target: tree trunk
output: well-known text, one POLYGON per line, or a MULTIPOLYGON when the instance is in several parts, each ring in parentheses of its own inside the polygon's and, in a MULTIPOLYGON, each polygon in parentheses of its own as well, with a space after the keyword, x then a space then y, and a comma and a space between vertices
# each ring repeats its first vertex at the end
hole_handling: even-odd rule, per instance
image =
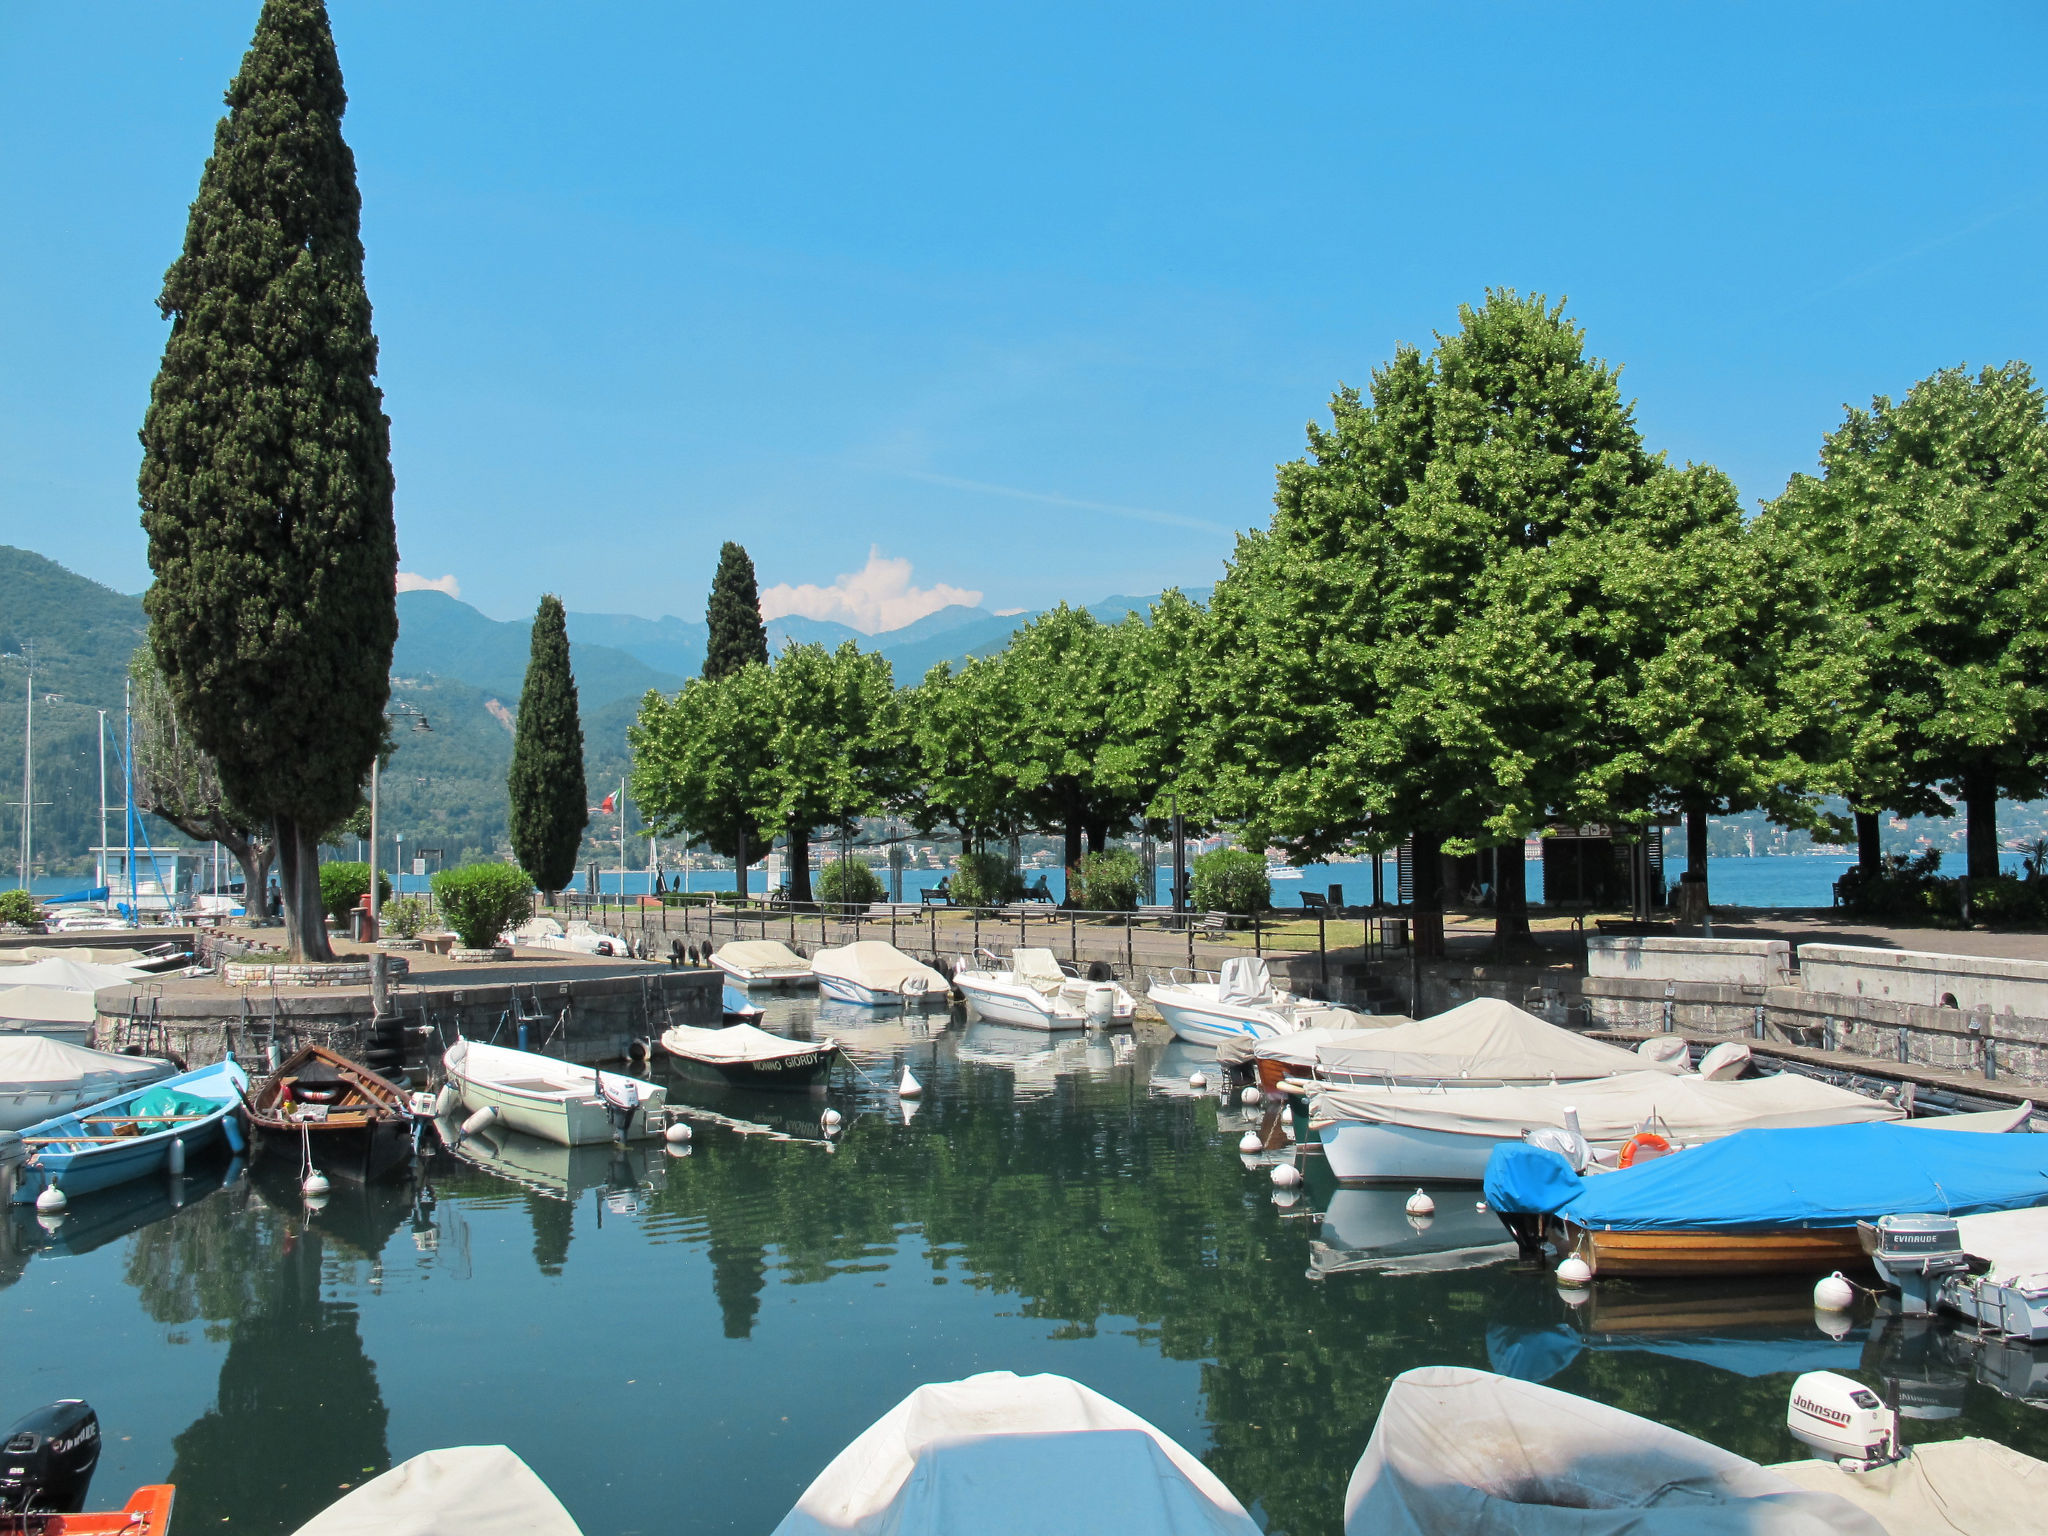
POLYGON ((1708 879, 1708 810, 1703 804, 1688 807, 1686 813, 1687 851, 1687 872, 1704 886, 1708 879))
POLYGON ((748 895, 749 840, 745 828, 736 832, 735 841, 736 891, 739 902, 744 905, 748 895))
POLYGON ((1964 775, 1963 785, 1967 816, 1967 873, 1973 879, 1991 878, 2000 873, 1997 834, 1998 783, 1995 768, 1981 767, 1972 769, 1964 775))
POLYGON ((1063 861, 1067 887, 1067 895, 1064 905, 1074 905, 1078 879, 1078 868, 1082 854, 1083 824, 1079 813, 1070 811, 1065 819, 1063 861))
POLYGON ((1882 857, 1879 813, 1858 810, 1854 812, 1857 841, 1859 871, 1865 880, 1876 880, 1882 876, 1882 857))
POLYGON ((1442 913, 1442 834, 1417 832, 1413 838, 1413 903, 1415 922, 1415 953, 1418 958, 1441 958, 1444 951, 1442 913))
POLYGON ((786 887, 789 900, 793 903, 809 904, 813 899, 810 864, 810 828, 793 825, 788 829, 786 848, 789 868, 786 887))
POLYGON ((1494 942, 1496 949, 1504 951, 1530 939, 1527 896, 1525 842, 1517 838, 1512 843, 1497 845, 1494 850, 1496 925, 1494 942))
POLYGON ((245 891, 244 910, 251 917, 259 916, 272 859, 273 842, 260 836, 244 837, 228 834, 217 839, 229 852, 241 869, 245 891))
POLYGON ((328 942, 319 885, 317 834, 304 829, 296 819, 281 815, 276 818, 276 855, 280 876, 280 894, 289 958, 293 963, 326 962, 334 958, 328 942))
POLYGON ((1108 823, 1104 820, 1092 820, 1084 824, 1088 842, 1088 852, 1093 853, 1105 852, 1108 838, 1108 823))

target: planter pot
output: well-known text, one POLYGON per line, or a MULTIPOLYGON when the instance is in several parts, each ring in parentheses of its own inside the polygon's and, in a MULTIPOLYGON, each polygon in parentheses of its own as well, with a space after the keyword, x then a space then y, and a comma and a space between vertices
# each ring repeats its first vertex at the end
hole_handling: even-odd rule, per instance
POLYGON ((478 964, 512 960, 514 952, 511 946, 498 946, 493 948, 481 949, 450 948, 448 957, 452 962, 478 964))

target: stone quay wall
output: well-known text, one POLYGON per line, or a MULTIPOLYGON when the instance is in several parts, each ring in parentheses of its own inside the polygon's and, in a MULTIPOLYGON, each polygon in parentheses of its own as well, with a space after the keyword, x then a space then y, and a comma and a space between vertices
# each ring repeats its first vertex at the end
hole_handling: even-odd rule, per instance
MULTIPOLYGON (((516 1047, 526 1048, 589 1064, 626 1060, 637 1042, 653 1041, 671 1024, 716 1028, 722 1017, 722 972, 700 968, 650 969, 632 974, 582 978, 560 972, 528 981, 467 983, 456 977, 430 985, 393 985, 388 1006, 407 1033, 407 1065, 437 1075, 440 1053, 459 1036, 516 1047)), ((170 1053, 194 1067, 220 1060, 231 1050, 242 1062, 261 1063, 273 1041, 284 1054, 311 1042, 351 1056, 362 1051, 373 1016, 368 992, 313 988, 185 989, 144 984, 103 989, 96 996, 95 1044, 102 1049, 170 1053)))

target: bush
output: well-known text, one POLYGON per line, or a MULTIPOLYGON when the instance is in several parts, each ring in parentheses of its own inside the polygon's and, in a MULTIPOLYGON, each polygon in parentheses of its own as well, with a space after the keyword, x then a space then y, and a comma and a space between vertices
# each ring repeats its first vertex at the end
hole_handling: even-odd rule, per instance
POLYGON ((395 937, 408 940, 417 938, 424 929, 428 915, 426 904, 419 897, 403 896, 383 903, 381 913, 383 925, 395 937))
POLYGON ((834 860, 821 870, 816 882, 816 897, 821 903, 865 906, 884 897, 883 882, 871 867, 863 862, 852 860, 834 860))
MULTIPOLYGON (((338 923, 347 923, 347 911, 358 906, 361 898, 369 889, 369 869, 367 863, 342 861, 322 864, 319 871, 322 907, 338 923)), ((390 896, 391 886, 388 876, 379 871, 379 905, 390 896)))
POLYGON ((36 902, 26 889, 18 888, 0 892, 0 923, 28 927, 39 921, 39 909, 36 902))
POLYGON ((1270 886, 1263 857, 1247 849, 1216 849, 1195 859, 1191 876, 1191 899, 1196 910, 1224 912, 1248 917, 1270 905, 1270 886))
MULTIPOLYGON (((2040 924, 2044 916, 2044 886, 2038 882, 2007 874, 1991 878, 1971 881, 1971 919, 2000 927, 2033 926, 2040 924)), ((1954 898, 1959 909, 1961 895, 1959 890, 1954 898)))
POLYGON ((1136 853, 1126 849, 1110 849, 1084 856, 1079 867, 1079 900, 1084 909, 1099 911, 1132 911, 1138 907, 1141 879, 1140 863, 1136 853))
POLYGON ((949 887, 955 904, 984 907, 999 907, 1022 897, 1024 881, 1001 854, 983 852, 962 855, 959 864, 950 876, 949 887))
POLYGON ((448 923, 466 949, 486 949, 495 946, 506 927, 526 917, 531 909, 532 886, 525 872, 510 864, 473 864, 439 872, 432 879, 433 894, 448 923))
POLYGON ((1884 855, 1878 876, 1867 880, 1860 866, 1853 867, 1836 882, 1836 895, 1845 908, 1860 916, 1905 919, 1918 919, 1955 911, 1955 900, 1942 889, 1954 883, 1940 878, 1941 851, 1929 848, 1917 855, 1884 855))

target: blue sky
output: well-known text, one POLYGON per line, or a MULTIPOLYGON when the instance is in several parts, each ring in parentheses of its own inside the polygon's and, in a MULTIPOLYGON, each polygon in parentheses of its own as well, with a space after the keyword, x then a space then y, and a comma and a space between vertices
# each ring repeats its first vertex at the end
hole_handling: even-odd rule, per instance
MULTIPOLYGON (((1956 362, 2048 361, 2040 257, 2048 230, 2048 12, 2037 6, 798 6, 335 2, 393 436, 402 566, 505 618, 554 589, 576 610, 699 615, 720 540, 740 538, 787 601, 893 623, 948 587, 1002 609, 1209 583, 1339 380, 1362 385, 1399 339, 1425 343, 1491 284, 1568 296, 1597 353, 1620 363, 1652 446, 1728 469, 1752 503, 1807 466, 1842 408, 1956 362)), ((251 0, 10 2, 0 8, 0 335, 0 535, 130 592, 149 579, 134 503, 136 433, 165 332, 153 305, 258 6, 251 0)))

